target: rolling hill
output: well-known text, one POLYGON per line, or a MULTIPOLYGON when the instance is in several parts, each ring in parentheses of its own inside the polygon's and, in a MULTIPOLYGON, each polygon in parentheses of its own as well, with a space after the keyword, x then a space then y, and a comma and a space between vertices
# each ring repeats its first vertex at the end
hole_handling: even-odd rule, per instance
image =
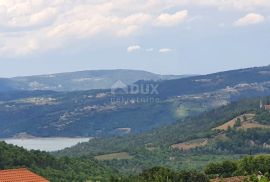
POLYGON ((111 88, 112 85, 119 80, 127 85, 128 85, 140 80, 165 80, 181 78, 185 77, 190 75, 178 75, 180 76, 172 75, 161 75, 148 72, 144 71, 134 70, 91 70, 89 71, 81 71, 77 72, 63 73, 44 75, 30 76, 9 78, 5 79, 4 78, 0 79, 0 91, 21 90, 42 90, 65 91, 77 91, 81 90, 102 89, 106 89, 111 88))
MULTIPOLYGON (((1 130, 0 137, 10 137, 15 136, 21 133, 37 136, 104 136, 134 134, 139 133, 180 121, 189 116, 195 116, 205 111, 213 109, 244 98, 270 95, 270 67, 258 67, 224 72, 201 76, 171 80, 167 80, 151 82, 147 81, 140 81, 135 84, 141 88, 147 88, 147 86, 157 86, 157 92, 153 93, 111 92, 110 89, 83 91, 64 92, 44 91, 15 91, 1 94, 0 99, 0 128, 1 130)), ((127 92, 133 86, 127 87, 127 92)))
MULTIPOLYGON (((124 173, 134 173, 139 172, 143 169, 158 166, 166 166, 176 169, 200 169, 211 161, 211 162, 230 159, 237 159, 252 154, 262 154, 270 153, 269 140, 270 128, 270 116, 269 112, 259 108, 260 99, 245 99, 201 114, 197 116, 190 117, 174 124, 141 134, 131 135, 124 137, 98 138, 55 153, 58 156, 90 156, 95 157, 100 160, 103 164, 120 169, 124 173), (114 158, 114 160, 107 157, 123 153, 130 158, 114 158), (234 121, 233 125, 229 126, 234 121), (240 123, 236 122, 240 120, 240 123)), ((269 98, 263 98, 264 103, 269 102, 269 98)))
POLYGON ((93 159, 89 158, 70 158, 66 157, 62 158, 57 158, 48 153, 34 150, 28 151, 20 147, 15 146, 0 142, 0 170, 4 169, 8 169, 27 168, 53 182, 67 182, 74 181, 78 182, 93 181, 109 181, 110 177, 118 174, 117 170, 114 170, 102 165, 97 161, 93 159))
POLYGON ((265 67, 257 67, 244 69, 221 72, 205 75, 190 77, 181 79, 177 79, 164 81, 152 82, 154 81, 138 81, 145 84, 153 83, 157 83, 159 86, 159 92, 161 96, 166 98, 175 96, 195 94, 199 93, 215 91, 221 89, 227 89, 233 91, 235 87, 244 87, 242 88, 256 86, 258 91, 261 89, 260 84, 269 84, 270 79, 270 65, 265 67))

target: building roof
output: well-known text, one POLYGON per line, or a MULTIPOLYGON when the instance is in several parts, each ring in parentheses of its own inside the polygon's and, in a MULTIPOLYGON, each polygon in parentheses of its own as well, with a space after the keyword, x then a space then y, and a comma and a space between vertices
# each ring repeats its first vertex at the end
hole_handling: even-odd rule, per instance
POLYGON ((266 105, 264 106, 266 110, 270 110, 270 105, 266 105))
POLYGON ((32 172, 25 168, 21 168, 19 169, 1 170, 0 171, 0 182, 49 182, 49 181, 42 177, 32 172))
POLYGON ((210 180, 210 182, 242 182, 248 177, 242 176, 236 176, 238 177, 234 177, 219 179, 220 178, 210 180))

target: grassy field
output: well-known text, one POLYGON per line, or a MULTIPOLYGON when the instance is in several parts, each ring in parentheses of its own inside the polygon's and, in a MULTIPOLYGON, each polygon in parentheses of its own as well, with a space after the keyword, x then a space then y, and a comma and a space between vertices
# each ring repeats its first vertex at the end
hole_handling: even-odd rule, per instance
POLYGON ((103 155, 95 156, 95 160, 96 159, 100 161, 112 160, 116 159, 117 160, 132 159, 134 157, 125 152, 119 152, 121 153, 117 153, 107 154, 103 155))
POLYGON ((270 128, 270 126, 266 125, 260 124, 259 123, 255 121, 255 114, 245 114, 240 116, 239 116, 227 122, 222 125, 212 129, 215 130, 227 131, 229 128, 233 128, 236 123, 237 119, 239 119, 241 123, 240 123, 241 125, 237 128, 239 129, 243 129, 245 130, 253 128, 270 128), (244 119, 245 118, 247 119, 244 119))
POLYGON ((248 123, 254 122, 254 120, 255 114, 244 114, 242 115, 237 117, 227 122, 222 125, 212 129, 215 130, 221 130, 226 131, 230 128, 228 127, 233 128, 237 121, 237 119, 241 119, 240 120, 242 126, 244 122, 245 123, 250 122, 248 123), (245 117, 246 119, 246 120, 244 119, 245 117))
POLYGON ((197 140, 193 140, 177 144, 172 145, 172 148, 176 148, 180 150, 188 150, 199 147, 202 147, 208 144, 208 139, 195 139, 197 140))

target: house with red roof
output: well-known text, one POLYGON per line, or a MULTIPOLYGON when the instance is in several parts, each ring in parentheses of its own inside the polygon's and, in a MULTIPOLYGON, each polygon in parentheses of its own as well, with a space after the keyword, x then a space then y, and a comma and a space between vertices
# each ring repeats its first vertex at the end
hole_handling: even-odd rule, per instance
POLYGON ((0 170, 0 182, 49 182, 49 181, 42 177, 36 174, 25 168, 22 168, 18 169, 14 169, 4 170, 0 170))

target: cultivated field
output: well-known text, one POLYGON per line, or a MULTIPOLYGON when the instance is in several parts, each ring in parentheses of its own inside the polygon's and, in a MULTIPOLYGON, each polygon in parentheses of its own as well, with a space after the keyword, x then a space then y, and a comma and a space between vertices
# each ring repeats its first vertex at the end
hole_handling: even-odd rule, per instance
POLYGON ((194 148, 206 146, 208 143, 208 139, 195 139, 197 140, 193 140, 185 142, 172 145, 171 147, 175 149, 184 150, 189 150, 194 148))
POLYGON ((126 152, 119 152, 121 153, 117 153, 107 154, 103 155, 95 156, 95 159, 102 161, 109 160, 115 160, 113 159, 118 160, 131 159, 134 157, 130 155, 126 152))
POLYGON ((233 128, 235 125, 238 119, 240 119, 241 123, 240 129, 242 126, 242 129, 249 128, 259 128, 263 126, 258 124, 254 121, 255 114, 248 113, 250 114, 244 114, 233 119, 217 127, 212 129, 213 130, 217 130, 226 131, 230 128, 233 128), (251 124, 253 125, 250 125, 251 124))

